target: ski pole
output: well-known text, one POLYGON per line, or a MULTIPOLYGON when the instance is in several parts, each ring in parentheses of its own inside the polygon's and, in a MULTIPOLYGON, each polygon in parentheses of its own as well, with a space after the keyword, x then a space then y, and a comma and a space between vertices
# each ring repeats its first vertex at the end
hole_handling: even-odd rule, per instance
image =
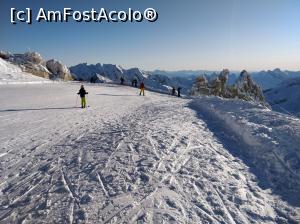
POLYGON ((78 96, 77 94, 75 107, 77 107, 78 97, 78 96))
POLYGON ((89 107, 88 102, 89 102, 88 99, 88 93, 86 96, 86 107, 89 107))

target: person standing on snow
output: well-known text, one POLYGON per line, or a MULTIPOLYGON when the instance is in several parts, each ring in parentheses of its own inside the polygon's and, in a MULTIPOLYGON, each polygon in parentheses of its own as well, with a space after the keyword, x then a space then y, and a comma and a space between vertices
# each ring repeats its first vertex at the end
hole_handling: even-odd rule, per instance
POLYGON ((136 87, 139 87, 137 85, 138 81, 135 77, 134 82, 134 87, 138 88, 136 87))
POLYGON ((177 89, 178 97, 181 97, 181 87, 178 87, 177 89))
POLYGON ((140 96, 143 92, 143 96, 145 96, 145 86, 143 80, 140 85, 140 94, 139 94, 140 96))
POLYGON ((175 96, 176 92, 175 87, 172 87, 172 95, 175 96))
POLYGON ((82 108, 86 108, 86 100, 85 95, 89 93, 85 91, 87 90, 85 90, 83 85, 81 85, 81 87, 78 93, 76 94, 80 95, 81 99, 81 106, 82 108))
POLYGON ((120 78, 121 84, 121 85, 125 85, 124 84, 125 79, 122 77, 120 78))

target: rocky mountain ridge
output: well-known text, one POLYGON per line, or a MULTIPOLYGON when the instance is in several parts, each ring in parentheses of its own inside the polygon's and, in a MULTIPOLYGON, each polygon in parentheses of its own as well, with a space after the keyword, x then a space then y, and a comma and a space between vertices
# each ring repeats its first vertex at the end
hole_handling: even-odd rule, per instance
POLYGON ((8 52, 5 52, 1 51, 0 54, 0 58, 1 58, 11 63, 19 66, 22 70, 22 71, 27 72, 40 77, 55 80, 60 79, 58 80, 63 80, 68 81, 73 80, 73 78, 67 66, 60 62, 54 59, 47 60, 47 61, 43 59, 43 58, 39 53, 35 52, 28 52, 21 54, 12 54, 8 52))
POLYGON ((221 97, 226 98, 236 98, 248 101, 255 101, 267 105, 264 97, 263 92, 260 86, 254 82, 250 74, 245 70, 242 71, 236 81, 233 85, 228 85, 228 78, 230 73, 228 69, 224 69, 220 74, 213 79, 209 80, 203 75, 197 77, 195 82, 189 94, 193 96, 202 95, 212 95, 221 97))

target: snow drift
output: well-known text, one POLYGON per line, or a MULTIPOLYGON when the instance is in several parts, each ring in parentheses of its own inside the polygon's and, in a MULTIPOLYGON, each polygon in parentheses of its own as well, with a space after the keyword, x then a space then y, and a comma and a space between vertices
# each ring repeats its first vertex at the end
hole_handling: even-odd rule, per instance
POLYGON ((265 107, 252 102, 230 99, 223 99, 216 97, 200 97, 194 99, 191 105, 199 114, 200 118, 204 119, 207 123, 209 128, 213 131, 222 143, 235 155, 243 159, 248 166, 252 168, 259 180, 260 185, 264 188, 270 188, 274 193, 278 194, 290 203, 300 207, 300 119, 275 112, 272 111, 265 107))

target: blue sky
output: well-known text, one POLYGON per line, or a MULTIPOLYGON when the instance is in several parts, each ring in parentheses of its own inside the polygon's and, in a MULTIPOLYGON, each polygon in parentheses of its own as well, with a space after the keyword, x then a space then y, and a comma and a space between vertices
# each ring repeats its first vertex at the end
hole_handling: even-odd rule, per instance
POLYGON ((147 70, 161 69, 166 70, 200 69, 219 70, 226 68, 233 70, 247 69, 251 71, 258 70, 279 68, 293 70, 300 70, 300 0, 152 0, 121 0, 62 0, 58 1, 34 0, 0 0, 0 49, 7 50, 15 53, 30 50, 40 52, 46 59, 55 58, 70 66, 81 62, 96 63, 108 63, 119 64, 126 68, 137 67, 147 70), (132 8, 142 10, 151 7, 156 9, 160 18, 154 23, 145 22, 139 23, 77 23, 73 22, 65 23, 35 23, 31 25, 21 24, 14 25, 10 23, 10 7, 19 9, 32 8, 35 14, 40 7, 51 10, 60 10, 67 6, 77 10, 87 10, 104 8, 116 10, 132 8))

